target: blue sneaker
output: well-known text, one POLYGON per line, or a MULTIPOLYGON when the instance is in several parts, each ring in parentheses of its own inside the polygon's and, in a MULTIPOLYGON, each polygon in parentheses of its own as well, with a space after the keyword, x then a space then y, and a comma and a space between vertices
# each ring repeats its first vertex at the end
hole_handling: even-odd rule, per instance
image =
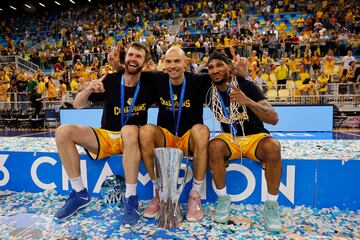
POLYGON ((59 219, 63 219, 67 218, 71 216, 78 210, 87 206, 90 202, 90 197, 88 193, 86 188, 79 192, 74 191, 76 190, 72 190, 69 197, 66 201, 63 207, 58 210, 55 214, 55 217, 59 219))
POLYGON ((123 213, 122 218, 122 224, 124 225, 129 224, 127 225, 133 226, 137 224, 140 218, 138 201, 138 197, 136 196, 130 196, 129 198, 125 198, 124 205, 123 213))

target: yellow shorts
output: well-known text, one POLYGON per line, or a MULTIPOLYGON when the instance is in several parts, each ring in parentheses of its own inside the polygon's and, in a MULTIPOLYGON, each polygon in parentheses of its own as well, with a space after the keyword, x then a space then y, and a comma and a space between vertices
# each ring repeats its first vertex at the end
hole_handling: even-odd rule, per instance
POLYGON ((181 137, 175 136, 169 131, 167 129, 163 128, 160 127, 161 130, 165 138, 165 147, 170 147, 180 149, 184 151, 186 155, 192 155, 191 151, 190 153, 189 150, 189 146, 190 130, 189 130, 184 134, 181 137))
POLYGON ((98 143, 98 151, 97 153, 89 152, 86 148, 85 150, 89 157, 95 160, 103 159, 112 155, 124 153, 123 152, 122 136, 120 131, 111 131, 103 129, 97 128, 92 128, 96 136, 98 143))
POLYGON ((223 133, 214 137, 213 140, 218 139, 220 139, 224 141, 229 148, 230 152, 230 155, 227 160, 231 160, 243 157, 251 159, 260 162, 260 160, 256 158, 256 150, 259 142, 263 139, 271 136, 267 133, 261 133, 250 135, 244 137, 240 136, 236 137, 236 141, 235 142, 233 136, 229 133, 223 133))

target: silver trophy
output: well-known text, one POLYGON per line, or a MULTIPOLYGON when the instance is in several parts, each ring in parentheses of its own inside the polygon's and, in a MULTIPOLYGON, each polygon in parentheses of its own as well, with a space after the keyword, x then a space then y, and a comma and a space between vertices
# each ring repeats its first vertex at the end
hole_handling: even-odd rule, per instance
MULTIPOLYGON (((187 174, 187 168, 182 182, 178 189, 178 178, 183 157, 183 151, 175 148, 155 148, 154 151, 155 164, 158 176, 158 180, 160 205, 160 212, 157 218, 158 226, 166 229, 173 228, 178 226, 182 219, 181 211, 177 210, 178 208, 178 201, 182 191, 185 185, 187 174)), ((186 167, 188 163, 188 159, 186 165, 186 167)))

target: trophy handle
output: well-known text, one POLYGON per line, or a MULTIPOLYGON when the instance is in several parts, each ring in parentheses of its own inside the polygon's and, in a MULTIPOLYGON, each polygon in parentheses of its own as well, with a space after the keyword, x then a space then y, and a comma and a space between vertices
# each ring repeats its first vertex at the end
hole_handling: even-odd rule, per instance
MULTIPOLYGON (((184 187, 185 187, 185 183, 188 173, 188 168, 189 158, 187 157, 185 157, 187 161, 186 162, 186 169, 185 174, 178 190, 177 191, 176 199, 175 199, 176 204, 175 209, 177 209, 180 196, 182 192, 184 187)), ((178 215, 177 214, 177 211, 174 211, 174 216, 178 215)))

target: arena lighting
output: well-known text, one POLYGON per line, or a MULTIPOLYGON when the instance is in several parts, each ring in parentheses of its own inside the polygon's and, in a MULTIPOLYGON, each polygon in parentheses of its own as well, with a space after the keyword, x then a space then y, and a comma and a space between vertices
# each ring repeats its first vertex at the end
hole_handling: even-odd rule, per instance
POLYGON ((43 7, 46 7, 43 3, 39 2, 39 5, 43 7))
POLYGON ((87 0, 90 2, 91 2, 91 0, 87 0))
POLYGON ((10 9, 11 8, 14 10, 18 10, 16 8, 10 5, 10 9))
POLYGON ((60 6, 62 4, 58 3, 60 2, 54 1, 56 4, 60 6))
POLYGON ((23 4, 28 8, 31 9, 31 6, 27 4, 23 4))
POLYGON ((1 9, 0 7, 0 11, 3 11, 2 7, 1 9))
POLYGON ((76 3, 72 0, 68 0, 72 3, 74 4, 76 3))

